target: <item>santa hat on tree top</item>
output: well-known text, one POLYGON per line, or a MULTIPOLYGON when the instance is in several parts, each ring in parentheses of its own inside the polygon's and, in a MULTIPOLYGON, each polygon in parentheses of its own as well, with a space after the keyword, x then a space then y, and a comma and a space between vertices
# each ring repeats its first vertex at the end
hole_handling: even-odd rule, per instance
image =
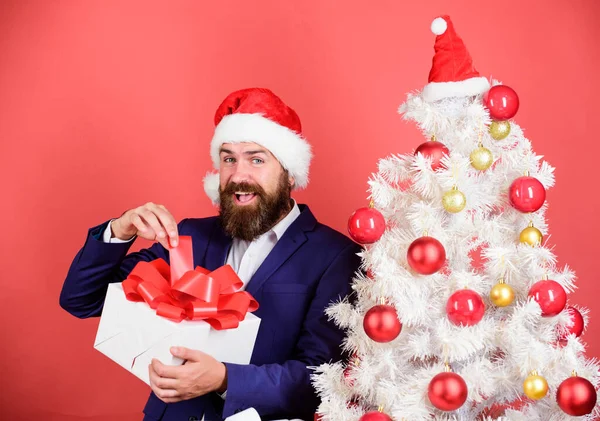
MULTIPOLYGON (((210 148, 211 156, 214 168, 218 171, 220 164, 220 146, 225 143, 236 143, 251 142, 261 145, 270 151, 295 180, 294 189, 300 189, 307 186, 310 162, 312 157, 311 147, 303 136, 300 119, 294 110, 288 106, 270 90, 262 88, 250 88, 234 92, 227 96, 218 108, 215 114, 215 129, 210 148)), ((219 203, 219 172, 211 172, 204 179, 204 190, 214 203, 219 203)))
POLYGON ((452 22, 449 16, 445 15, 432 20, 431 31, 437 35, 434 48, 435 52, 428 82, 422 92, 423 100, 433 102, 444 98, 473 96, 486 92, 490 87, 489 81, 485 77, 481 77, 475 68, 471 57, 462 40, 456 33, 452 22))

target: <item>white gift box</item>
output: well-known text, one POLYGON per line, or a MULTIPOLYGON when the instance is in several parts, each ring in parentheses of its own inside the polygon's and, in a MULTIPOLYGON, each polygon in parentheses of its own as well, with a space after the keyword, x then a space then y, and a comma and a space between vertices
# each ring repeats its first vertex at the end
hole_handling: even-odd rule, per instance
POLYGON ((170 346, 181 346, 207 353, 219 361, 247 365, 250 361, 261 319, 248 312, 245 318, 236 329, 216 330, 204 321, 191 321, 185 320, 177 323, 157 315, 145 302, 132 302, 126 299, 121 283, 114 283, 109 285, 94 345, 96 349, 148 384, 149 380, 148 367, 154 357, 166 365, 179 365, 184 362, 170 353, 170 346))

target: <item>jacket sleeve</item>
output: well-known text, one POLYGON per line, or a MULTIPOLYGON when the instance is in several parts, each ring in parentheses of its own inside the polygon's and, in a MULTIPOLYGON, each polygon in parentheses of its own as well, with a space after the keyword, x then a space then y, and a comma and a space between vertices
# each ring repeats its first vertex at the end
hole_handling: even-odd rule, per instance
POLYGON ((360 248, 353 244, 343 249, 332 262, 321 278, 303 324, 303 328, 297 343, 293 358, 281 364, 251 365, 242 365, 226 363, 228 379, 227 393, 223 411, 223 419, 235 413, 251 407, 255 408, 261 416, 293 418, 312 420, 318 404, 318 399, 311 385, 311 368, 330 361, 337 361, 341 359, 341 344, 345 333, 329 320, 324 311, 330 303, 346 296, 351 292, 351 280, 360 263, 360 258, 356 255, 360 248))
MULTIPOLYGON (((71 314, 79 318, 86 318, 101 315, 108 284, 123 281, 139 261, 151 261, 158 258, 162 258, 169 262, 168 253, 164 247, 158 243, 153 244, 150 248, 144 249, 138 252, 127 254, 133 242, 121 243, 105 243, 101 237, 108 224, 108 221, 103 224, 90 229, 84 245, 76 255, 69 269, 60 294, 60 306, 71 314)), ((181 233, 181 222, 179 226, 181 233)))

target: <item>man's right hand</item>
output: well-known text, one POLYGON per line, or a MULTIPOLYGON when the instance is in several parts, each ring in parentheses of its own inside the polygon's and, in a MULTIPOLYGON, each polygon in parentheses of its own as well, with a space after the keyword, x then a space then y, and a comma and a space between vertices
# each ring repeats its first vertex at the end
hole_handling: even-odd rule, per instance
POLYGON ((176 247, 178 243, 178 230, 176 221, 169 211, 163 206, 149 202, 149 203, 127 211, 120 217, 112 222, 111 227, 113 237, 123 240, 127 240, 137 235, 142 238, 153 241, 157 241, 166 248, 176 247))

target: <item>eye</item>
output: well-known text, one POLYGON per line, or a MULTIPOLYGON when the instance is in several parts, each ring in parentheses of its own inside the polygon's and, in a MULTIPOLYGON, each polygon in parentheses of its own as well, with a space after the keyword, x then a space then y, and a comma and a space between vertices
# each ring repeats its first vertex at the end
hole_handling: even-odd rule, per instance
POLYGON ((260 158, 253 158, 252 161, 253 164, 260 164, 264 163, 264 160, 260 158))
POLYGON ((223 162, 228 163, 234 163, 235 161, 235 159, 231 157, 225 157, 224 159, 223 157, 223 162))

